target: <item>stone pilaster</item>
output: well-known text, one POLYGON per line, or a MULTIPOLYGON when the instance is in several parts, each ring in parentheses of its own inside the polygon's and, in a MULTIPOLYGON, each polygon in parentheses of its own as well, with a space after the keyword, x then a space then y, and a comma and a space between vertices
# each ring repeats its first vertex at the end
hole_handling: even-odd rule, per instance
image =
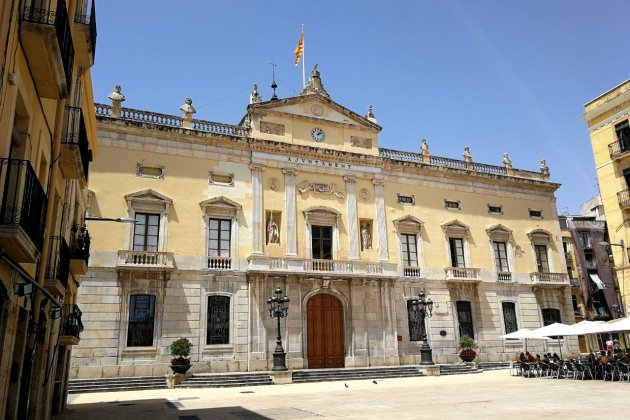
POLYGON ((264 166, 255 164, 250 164, 249 166, 252 176, 252 231, 252 255, 263 255, 264 229, 263 196, 263 184, 262 173, 264 169, 264 166))
POLYGON ((356 197, 356 175, 352 174, 348 174, 343 177, 346 183, 347 205, 348 212, 349 240, 349 253, 348 258, 351 260, 357 260, 360 258, 359 253, 359 234, 358 219, 356 197))
POLYGON ((379 247, 379 261, 388 261, 388 243, 386 231, 386 221, 384 199, 384 183, 382 178, 376 178, 372 180, 375 190, 376 213, 377 219, 378 245, 379 247))
POLYGON ((286 256, 297 256, 297 233, 296 224, 297 216, 296 201, 295 170, 292 168, 284 168, 283 172, 285 180, 285 194, 286 216, 285 218, 286 222, 286 256))

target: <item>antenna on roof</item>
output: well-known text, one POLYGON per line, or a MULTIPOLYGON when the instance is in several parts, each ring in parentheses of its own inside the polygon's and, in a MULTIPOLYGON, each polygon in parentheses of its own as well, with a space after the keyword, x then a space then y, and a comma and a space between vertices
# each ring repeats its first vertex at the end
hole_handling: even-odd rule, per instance
POLYGON ((271 88, 273 89, 273 93, 271 99, 271 101, 278 100, 277 96, 276 95, 276 91, 277 85, 275 81, 275 67, 277 66, 275 63, 275 53, 272 60, 271 64, 272 66, 272 81, 271 88))

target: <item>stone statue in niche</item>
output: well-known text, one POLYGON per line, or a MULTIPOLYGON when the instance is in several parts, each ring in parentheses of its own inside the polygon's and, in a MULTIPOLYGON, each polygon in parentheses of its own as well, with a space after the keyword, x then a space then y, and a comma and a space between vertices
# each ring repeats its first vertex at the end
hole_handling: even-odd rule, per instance
POLYGON ((270 214, 270 216, 269 221, 267 227, 267 244, 279 244, 280 242, 279 232, 279 228, 276 222, 274 221, 273 216, 273 210, 270 214))
POLYGON ((369 231, 369 227, 367 223, 363 223, 361 226, 361 230, 360 232, 362 249, 363 251, 370 250, 372 247, 371 242, 371 236, 369 231))

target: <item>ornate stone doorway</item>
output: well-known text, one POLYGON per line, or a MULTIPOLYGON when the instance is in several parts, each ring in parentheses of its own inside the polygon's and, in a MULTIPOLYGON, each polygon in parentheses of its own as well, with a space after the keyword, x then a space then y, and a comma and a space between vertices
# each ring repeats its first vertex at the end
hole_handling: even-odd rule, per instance
POLYGON ((307 344, 308 368, 337 368, 344 367, 344 324, 342 304, 338 299, 331 295, 321 293, 310 298, 307 304, 307 344))

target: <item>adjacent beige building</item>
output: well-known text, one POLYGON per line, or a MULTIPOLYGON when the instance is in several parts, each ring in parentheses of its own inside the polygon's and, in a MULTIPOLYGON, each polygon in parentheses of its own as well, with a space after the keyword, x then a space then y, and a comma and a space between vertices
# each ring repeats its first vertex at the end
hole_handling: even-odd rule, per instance
POLYGON ((86 274, 90 240, 83 224, 87 197, 87 184, 90 162, 97 153, 96 126, 90 69, 94 63, 96 35, 95 7, 93 2, 72 0, 22 1, 9 0, 0 2, 0 178, 0 419, 46 419, 61 412, 65 408, 71 348, 79 342, 82 329, 81 310, 75 303, 81 275, 86 274))
MULTIPOLYGON (((479 342, 479 361, 512 360, 524 343, 500 339, 501 335, 519 328, 535 328, 555 321, 572 323, 574 317, 554 194, 559 185, 552 182, 544 160, 538 172, 515 169, 506 153, 500 166, 477 163, 467 147, 461 160, 432 155, 425 140, 415 153, 379 148, 380 129, 371 107, 364 117, 331 100, 315 67, 304 90, 296 97, 263 101, 254 86, 245 115, 237 126, 195 119, 193 102, 186 99, 181 117, 121 107, 124 97, 119 87, 109 95, 113 105, 96 105, 100 154, 90 173, 89 215, 95 217, 130 219, 132 223, 90 223, 93 241, 89 273, 83 277, 79 295, 85 331, 73 355, 73 374, 78 378, 167 374, 170 342, 183 336, 193 341, 193 372, 258 371, 271 369, 276 336, 276 322, 268 316, 267 301, 278 286, 291 298, 288 316, 281 324, 289 369, 418 364, 421 333, 425 327, 435 363, 456 362, 458 337, 469 334, 479 342), (435 302, 432 316, 423 326, 409 304, 422 290, 435 302)), ((530 341, 529 348, 542 352, 542 345, 530 341)), ((548 351, 558 351, 556 343, 549 343, 548 351)))
POLYGON ((587 103, 584 107, 585 111, 583 118, 587 123, 591 140, 601 198, 606 216, 616 274, 623 305, 623 313, 627 314, 630 309, 630 267, 628 251, 630 244, 630 82, 629 79, 587 103))

